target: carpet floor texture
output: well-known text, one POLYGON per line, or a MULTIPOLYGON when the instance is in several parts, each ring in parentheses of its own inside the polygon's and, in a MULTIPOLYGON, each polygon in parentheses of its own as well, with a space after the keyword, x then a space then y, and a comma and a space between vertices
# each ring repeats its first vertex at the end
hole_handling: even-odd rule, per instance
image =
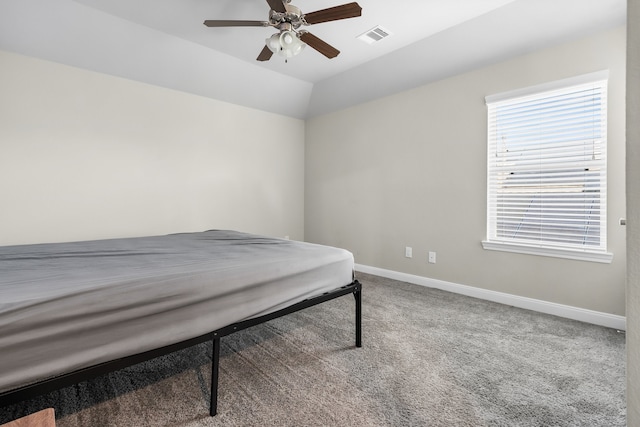
POLYGON ((357 275, 363 286, 363 348, 354 347, 354 299, 348 295, 222 338, 221 351, 218 416, 208 417, 211 344, 202 344, 4 408, 0 408, 0 424, 47 407, 55 408, 57 427, 156 426, 586 426, 625 426, 625 334, 618 331, 361 273, 357 275))

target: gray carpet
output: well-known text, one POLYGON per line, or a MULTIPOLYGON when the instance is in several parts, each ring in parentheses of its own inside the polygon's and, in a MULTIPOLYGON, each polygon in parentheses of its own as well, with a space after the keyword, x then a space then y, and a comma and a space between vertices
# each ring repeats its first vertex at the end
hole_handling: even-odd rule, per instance
POLYGON ((349 295, 223 338, 220 365, 219 415, 210 419, 208 410, 211 346, 203 344, 16 405, 0 409, 0 424, 51 405, 56 410, 58 427, 87 426, 497 426, 625 426, 625 335, 614 330, 599 327, 360 273, 359 278, 363 285, 363 348, 354 348, 354 301, 349 295))

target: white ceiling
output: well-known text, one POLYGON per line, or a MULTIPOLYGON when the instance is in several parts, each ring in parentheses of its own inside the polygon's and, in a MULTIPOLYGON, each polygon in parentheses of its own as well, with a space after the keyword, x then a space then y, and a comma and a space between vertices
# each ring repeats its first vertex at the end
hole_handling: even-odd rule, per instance
MULTIPOLYGON (((256 58, 265 44, 265 39, 278 31, 271 27, 210 28, 203 26, 204 19, 268 21, 269 6, 265 0, 74 0, 80 3, 128 20, 199 44, 235 57, 302 80, 314 83, 400 48, 509 3, 514 0, 358 0, 363 10, 361 17, 302 27, 342 51, 338 57, 330 60, 308 48, 299 56, 285 62, 283 58, 275 56, 267 63, 256 62, 256 58), (375 45, 369 45, 355 38, 376 25, 381 25, 394 35, 375 45)), ((352 0, 294 0, 290 3, 306 13, 346 3, 352 0)))
MULTIPOLYGON (((265 27, 209 28, 201 23, 206 19, 267 20, 269 8, 265 0, 1 0, 0 5, 0 49, 96 71, 298 118, 315 116, 416 86, 558 43, 624 24, 626 19, 626 0, 357 0, 363 10, 362 17, 304 27, 342 52, 337 58, 328 59, 309 47, 287 62, 275 55, 267 62, 255 61, 265 39, 276 31, 265 27), (355 37, 379 24, 392 32, 392 36, 374 45, 368 45, 355 37)), ((293 0, 293 4, 306 13, 348 2, 339 0, 293 0)))

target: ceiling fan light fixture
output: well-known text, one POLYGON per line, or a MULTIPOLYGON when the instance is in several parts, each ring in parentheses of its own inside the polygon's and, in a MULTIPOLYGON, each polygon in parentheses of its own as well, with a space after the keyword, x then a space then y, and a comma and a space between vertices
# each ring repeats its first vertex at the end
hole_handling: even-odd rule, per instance
POLYGON ((266 45, 273 53, 277 53, 281 48, 280 41, 280 33, 275 33, 270 37, 266 39, 266 45))
POLYGON ((298 34, 293 31, 283 31, 280 35, 279 41, 281 48, 277 53, 282 56, 289 58, 298 55, 304 48, 306 44, 302 42, 299 38, 298 34))
POLYGON ((266 45, 272 52, 284 57, 289 58, 297 55, 302 52, 306 44, 300 40, 299 36, 295 31, 286 30, 274 34, 266 39, 266 45))

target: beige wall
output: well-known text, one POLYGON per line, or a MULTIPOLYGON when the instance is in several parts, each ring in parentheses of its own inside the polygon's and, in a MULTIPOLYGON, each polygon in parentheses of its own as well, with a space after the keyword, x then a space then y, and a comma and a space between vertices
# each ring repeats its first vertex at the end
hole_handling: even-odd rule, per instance
POLYGON ((627 244, 628 248, 627 295, 627 405, 628 410, 627 421, 627 426, 640 426, 640 420, 640 119, 640 0, 628 0, 627 71, 627 204, 627 244))
POLYGON ((353 251, 359 264, 619 315, 625 315, 625 228, 617 224, 625 214, 625 28, 620 28, 570 43, 554 47, 368 103, 309 120, 306 125, 305 238, 309 241, 343 247, 353 251), (486 233, 486 113, 484 96, 605 69, 609 69, 609 108, 608 247, 614 255, 612 264, 605 264, 483 250, 480 244, 486 233), (427 264, 427 251, 437 252, 437 264, 427 264), (413 259, 404 258, 404 246, 413 247, 413 259))
POLYGON ((0 51, 0 245, 132 236, 223 228, 303 239, 304 121, 294 119, 192 95, 0 51))

